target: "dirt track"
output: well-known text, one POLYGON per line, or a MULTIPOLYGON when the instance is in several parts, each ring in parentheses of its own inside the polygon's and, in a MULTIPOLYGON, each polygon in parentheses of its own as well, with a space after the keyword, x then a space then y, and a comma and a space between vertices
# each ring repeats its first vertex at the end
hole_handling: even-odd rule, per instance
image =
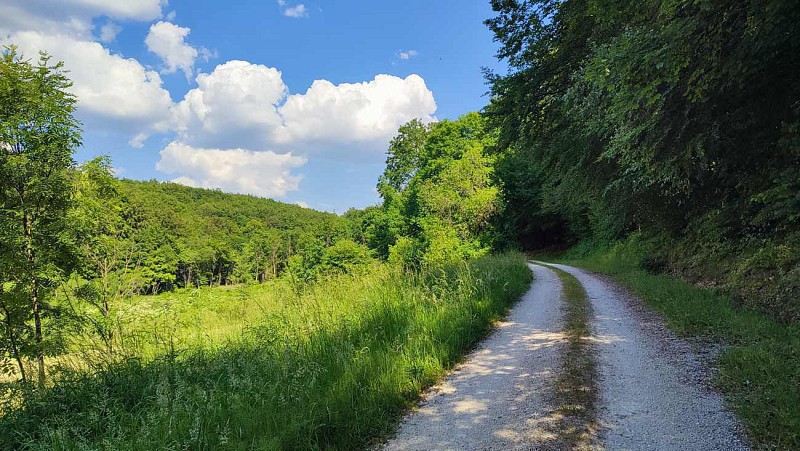
MULTIPOLYGON (((531 288, 489 338, 446 378, 425 394, 419 409, 407 416, 395 437, 384 446, 385 450, 500 449, 558 449, 559 440, 553 434, 555 382, 566 340, 562 332, 561 286, 557 275, 550 269, 532 263, 535 278, 531 288)), ((596 414, 600 427, 596 441, 598 448, 613 449, 738 450, 746 448, 738 421, 724 406, 721 396, 710 388, 707 368, 694 356, 688 343, 671 334, 657 317, 642 307, 640 301, 604 278, 568 266, 554 265, 576 277, 584 287, 595 313, 592 328, 597 355, 599 404, 596 414)))

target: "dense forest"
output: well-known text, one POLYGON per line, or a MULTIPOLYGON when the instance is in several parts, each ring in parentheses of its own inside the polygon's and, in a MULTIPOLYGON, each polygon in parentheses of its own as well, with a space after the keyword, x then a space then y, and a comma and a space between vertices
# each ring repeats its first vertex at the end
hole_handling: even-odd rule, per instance
POLYGON ((148 276, 144 282, 150 292, 180 287, 207 285, 211 286, 264 280, 280 276, 287 268, 290 258, 296 255, 311 258, 311 247, 326 248, 348 234, 342 219, 334 215, 251 196, 226 194, 221 192, 192 188, 170 183, 125 181, 116 188, 125 216, 131 219, 138 255, 144 256, 140 266, 147 269, 148 276), (159 260, 150 265, 148 258, 159 260))
POLYGON ((504 208, 494 221, 499 232, 527 249, 583 243, 585 249, 637 234, 649 256, 641 264, 656 272, 670 271, 702 283, 728 287, 742 302, 785 320, 796 320, 800 314, 800 110, 800 9, 792 0, 755 1, 655 0, 624 2, 612 0, 518 1, 495 0, 491 3, 498 15, 486 22, 501 47, 498 56, 510 64, 509 74, 487 74, 492 96, 484 114, 498 134, 496 176, 501 188, 504 208))

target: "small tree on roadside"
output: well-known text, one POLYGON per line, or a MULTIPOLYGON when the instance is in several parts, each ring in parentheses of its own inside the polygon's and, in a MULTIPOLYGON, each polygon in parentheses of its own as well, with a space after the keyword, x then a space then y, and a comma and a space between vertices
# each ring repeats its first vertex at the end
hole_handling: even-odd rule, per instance
MULTIPOLYGON (((48 300, 74 264, 73 247, 67 225, 67 213, 72 200, 73 187, 70 174, 75 149, 80 145, 81 134, 80 123, 73 117, 76 99, 66 91, 71 85, 60 64, 52 64, 47 53, 41 53, 37 64, 27 60, 13 47, 7 47, 0 58, 0 236, 5 240, 0 250, 0 272, 8 278, 6 289, 23 294, 28 312, 9 316, 12 320, 33 321, 33 328, 31 352, 37 363, 39 387, 44 386, 46 346, 44 320, 51 311, 48 300)), ((19 302, 20 296, 4 297, 4 301, 19 302)), ((18 305, 8 311, 18 311, 18 305)))

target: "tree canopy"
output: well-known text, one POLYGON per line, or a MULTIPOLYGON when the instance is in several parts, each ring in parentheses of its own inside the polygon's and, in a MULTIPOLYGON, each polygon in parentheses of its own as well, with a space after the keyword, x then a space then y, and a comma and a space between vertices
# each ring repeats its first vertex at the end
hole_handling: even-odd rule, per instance
POLYGON ((768 270, 782 279, 777 292, 762 283, 745 296, 786 317, 796 317, 800 312, 794 300, 800 289, 797 257, 775 260, 755 271, 751 257, 763 253, 784 254, 779 249, 786 246, 799 256, 800 184, 800 79, 800 11, 794 1, 776 0, 767 2, 650 0, 635 2, 611 0, 493 0, 496 16, 486 22, 500 45, 498 56, 507 60, 512 70, 506 75, 488 74, 492 96, 484 114, 499 133, 497 170, 507 207, 501 221, 508 236, 529 248, 585 240, 612 240, 636 231, 666 243, 654 252, 675 268, 697 276, 723 277, 729 271, 752 281, 757 271, 768 270))
POLYGON ((471 113, 453 121, 449 120, 428 124, 415 120, 403 125, 391 143, 387 153, 387 167, 380 179, 378 190, 383 198, 382 217, 373 234, 379 236, 377 250, 383 257, 407 266, 436 265, 479 256, 489 251, 493 243, 491 219, 500 206, 499 190, 493 178, 493 159, 488 151, 495 143, 495 136, 478 113, 471 113))

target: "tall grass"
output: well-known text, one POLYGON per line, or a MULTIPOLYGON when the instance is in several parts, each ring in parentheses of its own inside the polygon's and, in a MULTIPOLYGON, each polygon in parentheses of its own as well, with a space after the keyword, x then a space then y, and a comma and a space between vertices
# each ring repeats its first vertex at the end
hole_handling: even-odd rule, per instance
POLYGON ((642 262, 648 262, 647 248, 635 236, 625 242, 592 251, 588 248, 578 249, 562 258, 562 262, 609 275, 635 293, 662 316, 670 328, 681 335, 704 337, 727 345, 718 362, 719 370, 718 384, 748 428, 751 437, 758 447, 785 449, 800 449, 800 323, 787 324, 778 322, 763 314, 737 306, 724 292, 696 286, 675 278, 646 272, 642 269, 642 262))
POLYGON ((381 265, 365 275, 338 277, 295 294, 282 293, 275 299, 273 289, 244 291, 242 311, 250 318, 212 315, 214 325, 245 324, 240 334, 234 326, 222 340, 204 344, 193 335, 194 326, 185 326, 186 348, 167 351, 152 358, 130 359, 89 374, 76 372, 42 393, 27 396, 21 406, 0 417, 0 435, 4 449, 325 449, 348 449, 366 447, 391 429, 402 412, 416 400, 421 390, 435 381, 469 349, 528 287, 531 275, 521 254, 485 258, 460 266, 409 275, 381 265))

